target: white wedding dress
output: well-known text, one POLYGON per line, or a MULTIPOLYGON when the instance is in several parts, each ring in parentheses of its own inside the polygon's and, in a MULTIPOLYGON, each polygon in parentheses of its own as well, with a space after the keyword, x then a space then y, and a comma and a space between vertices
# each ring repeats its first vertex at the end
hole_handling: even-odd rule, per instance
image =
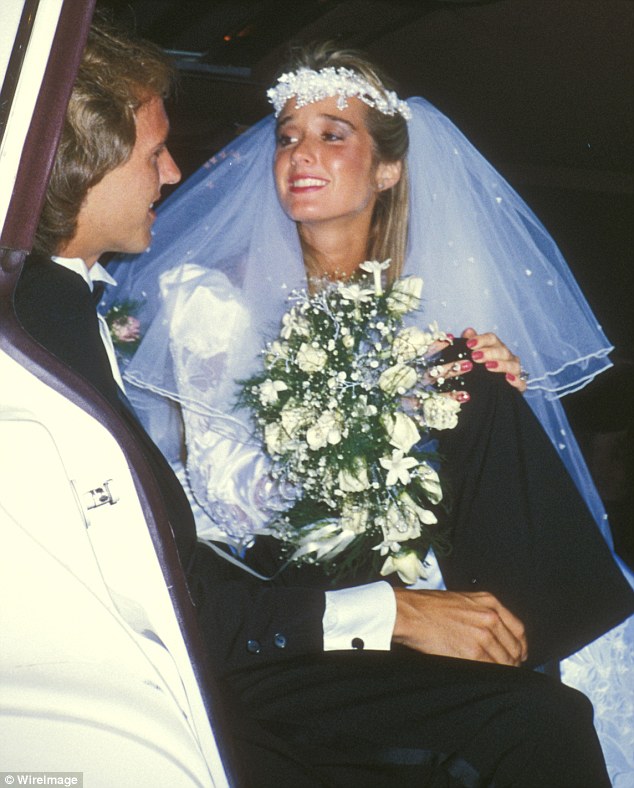
MULTIPOLYGON (((174 462, 192 503, 201 539, 228 542, 240 555, 256 533, 267 533, 266 521, 288 503, 268 476, 269 462, 250 432, 245 414, 217 410, 234 394, 223 389, 231 378, 224 374, 234 363, 243 364, 232 352, 238 342, 243 348, 252 330, 251 321, 240 290, 221 272, 189 265, 176 279, 168 273, 163 276, 162 285, 167 300, 174 305, 170 311, 170 350, 180 394, 187 452, 186 467, 174 462), (177 297, 170 299, 169 292, 177 284, 177 297), (206 402, 207 408, 188 404, 206 402)), ((595 709, 595 722, 615 788, 632 788, 634 782, 634 617, 625 622, 561 663, 562 680, 590 697, 595 709)), ((428 579, 416 587, 443 588, 442 576, 433 554, 428 557, 428 579)), ((242 369, 243 378, 249 372, 242 369)))
MULTIPOLYGON (((249 376, 265 340, 275 336, 289 291, 306 283, 296 229, 277 203, 271 169, 275 123, 270 117, 239 138, 185 183, 159 210, 152 249, 139 259, 118 262, 108 268, 120 284, 108 303, 130 299, 142 303, 139 314, 145 337, 125 374, 129 396, 151 435, 179 471, 194 506, 201 538, 226 541, 240 554, 256 533, 265 533, 269 516, 289 501, 268 478, 268 462, 251 435, 245 414, 233 409, 237 381, 249 376), (188 454, 183 468, 183 431, 188 454)), ((531 372, 527 398, 580 489, 608 542, 610 538, 602 507, 557 397, 584 385, 609 364, 610 347, 549 234, 514 191, 441 113, 422 99, 412 99, 408 164, 411 188, 410 247, 404 271, 424 277, 423 304, 425 323, 436 319, 442 329, 458 334, 467 326, 496 332, 531 372)), ((562 678, 591 697, 613 785, 619 788, 634 787, 634 617, 563 662, 562 678)))

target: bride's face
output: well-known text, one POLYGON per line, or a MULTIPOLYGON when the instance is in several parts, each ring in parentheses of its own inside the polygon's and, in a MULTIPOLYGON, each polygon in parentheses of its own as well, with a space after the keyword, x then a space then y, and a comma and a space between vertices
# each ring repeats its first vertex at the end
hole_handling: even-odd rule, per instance
POLYGON ((381 167, 376 165, 372 138, 365 125, 367 106, 356 98, 348 98, 348 105, 344 110, 337 109, 337 98, 331 97, 296 109, 294 97, 288 101, 278 119, 274 172, 279 199, 285 211, 293 220, 308 225, 324 223, 356 221, 360 217, 370 217, 375 202, 381 167))

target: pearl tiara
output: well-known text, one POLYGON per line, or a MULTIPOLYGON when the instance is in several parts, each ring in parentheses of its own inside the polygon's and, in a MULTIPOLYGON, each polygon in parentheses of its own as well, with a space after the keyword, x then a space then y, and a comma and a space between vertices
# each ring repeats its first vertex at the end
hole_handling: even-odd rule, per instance
POLYGON ((405 101, 401 100, 395 92, 377 88, 356 72, 347 68, 327 67, 319 71, 303 68, 295 72, 288 72, 281 75, 276 85, 267 91, 268 100, 274 107, 277 118, 286 103, 292 97, 296 97, 296 108, 331 97, 338 96, 337 107, 341 110, 347 107, 347 98, 355 97, 384 114, 392 116, 398 113, 406 120, 411 119, 411 112, 405 101))

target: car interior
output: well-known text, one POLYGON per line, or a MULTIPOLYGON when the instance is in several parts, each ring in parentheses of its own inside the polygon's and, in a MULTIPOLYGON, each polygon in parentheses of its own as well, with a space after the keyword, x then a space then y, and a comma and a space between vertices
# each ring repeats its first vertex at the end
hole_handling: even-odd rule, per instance
MULTIPOLYGON (((46 511, 50 526, 68 530, 69 553, 56 553, 51 563, 72 565, 87 548, 96 559, 94 592, 133 635, 151 663, 162 663, 166 655, 155 655, 148 632, 168 645, 176 667, 165 668, 165 682, 179 697, 179 712, 160 706, 168 731, 180 713, 189 719, 172 785, 239 785, 240 766, 227 731, 227 714, 220 701, 160 493, 141 450, 119 415, 91 385, 45 350, 20 325, 13 308, 13 293, 25 258, 31 248, 73 81, 95 7, 105 9, 166 48, 177 59, 182 87, 173 105, 174 153, 186 177, 231 138, 269 111, 259 95, 285 53, 289 40, 346 31, 355 43, 380 56, 412 93, 426 94, 452 109, 457 121, 472 118, 474 138, 547 219, 560 223, 561 242, 584 289, 593 293, 597 310, 605 316, 605 326, 626 359, 632 356, 630 234, 629 214, 632 208, 631 146, 624 143, 628 134, 626 40, 608 35, 617 28, 606 15, 603 51, 607 59, 602 70, 596 62, 591 70, 593 90, 601 92, 602 73, 611 84, 603 124, 583 125, 584 107, 577 108, 583 132, 569 138, 572 154, 557 149, 556 136, 545 136, 533 162, 523 130, 514 136, 483 121, 498 96, 514 92, 487 51, 495 31, 487 23, 510 30, 512 9, 527 19, 529 2, 378 2, 359 20, 354 2, 299 2, 291 14, 288 3, 156 3, 83 0, 9 0, 0 12, 0 293, 0 480, 0 519, 3 534, 1 584, 13 611, 5 630, 8 640, 22 641, 3 662, 1 681, 10 691, 0 708, 7 734, 3 746, 19 753, 12 768, 29 768, 30 746, 19 718, 21 697, 38 725, 50 769, 61 769, 63 748, 96 748, 88 757, 97 775, 100 761, 134 738, 123 723, 117 743, 93 734, 98 727, 87 710, 83 732, 57 728, 49 689, 64 677, 53 668, 24 683, 19 670, 41 633, 29 632, 19 615, 22 600, 16 563, 25 556, 17 545, 40 544, 32 528, 36 514, 46 511), (139 611, 154 603, 138 596, 134 610, 114 593, 124 579, 107 575, 116 547, 104 545, 96 512, 93 529, 60 513, 72 510, 69 446, 58 444, 51 456, 60 485, 40 485, 35 470, 27 476, 19 445, 47 448, 66 419, 68 431, 94 430, 98 447, 115 454, 135 495, 135 528, 150 535, 143 547, 153 589, 162 584, 156 628, 138 624, 139 611), (426 77, 415 74, 421 48, 435 41, 450 41, 465 57, 451 72, 451 47, 436 56, 425 49, 424 58, 434 64, 426 77), (610 283, 595 262, 599 241, 614 265, 610 283), (470 55, 476 58, 480 82, 469 85, 464 69, 470 55)), ((527 106, 525 99, 536 95, 550 76, 536 73, 526 91, 521 115, 515 107, 504 123, 531 126, 532 112, 539 113, 559 133, 555 89, 546 105, 527 106)), ((548 2, 537 4, 551 25, 544 35, 552 42, 557 21, 574 20, 574 31, 584 28, 583 12, 595 13, 584 0, 581 10, 547 11, 548 2)), ((147 773, 129 784, 149 786, 163 767, 147 741, 147 773)), ((520 74, 540 24, 533 24, 512 67, 520 74)), ((122 770, 138 768, 139 751, 121 748, 122 770)), ((85 785, 112 785, 106 774, 85 785)), ((65 631, 64 611, 59 609, 59 632, 65 631)), ((125 718, 124 697, 117 713, 125 718)))

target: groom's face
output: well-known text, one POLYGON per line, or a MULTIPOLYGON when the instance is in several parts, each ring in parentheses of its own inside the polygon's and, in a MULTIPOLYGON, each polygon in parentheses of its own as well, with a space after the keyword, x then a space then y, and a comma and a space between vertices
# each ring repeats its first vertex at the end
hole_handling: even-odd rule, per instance
POLYGON ((151 230, 155 217, 153 206, 160 196, 162 185, 177 183, 180 179, 180 171, 169 153, 166 143, 169 125, 162 99, 155 97, 138 108, 136 116, 136 141, 130 157, 123 163, 105 175, 102 180, 90 189, 79 212, 76 235, 63 250, 64 256, 82 258, 90 268, 104 252, 138 253, 145 250, 151 242, 151 230))

